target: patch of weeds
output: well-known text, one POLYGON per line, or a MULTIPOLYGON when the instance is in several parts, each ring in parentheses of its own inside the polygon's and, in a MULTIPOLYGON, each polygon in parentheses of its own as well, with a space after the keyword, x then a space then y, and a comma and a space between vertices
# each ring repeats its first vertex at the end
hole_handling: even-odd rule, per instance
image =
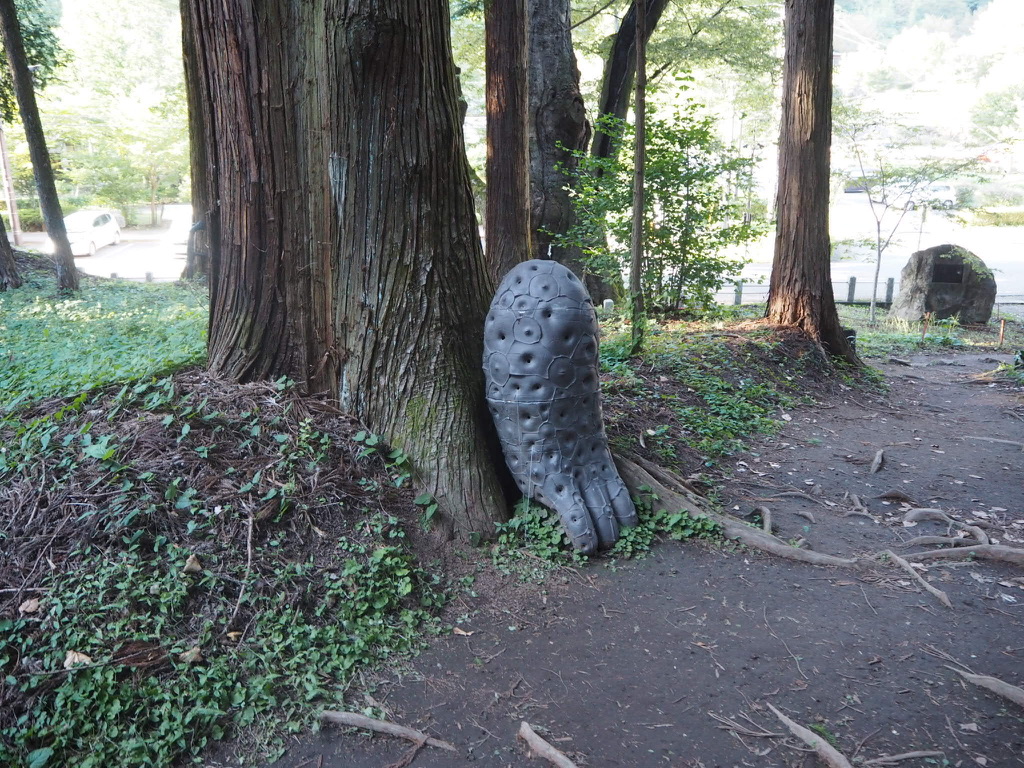
POLYGON ((388 495, 398 493, 386 477, 379 493, 367 494, 356 479, 382 473, 381 457, 359 455, 366 443, 353 443, 351 422, 314 400, 297 396, 286 382, 230 386, 195 372, 77 397, 55 411, 25 410, 0 420, 0 587, 0 765, 120 767, 175 765, 195 758, 210 742, 245 731, 260 756, 273 751, 282 733, 308 726, 316 709, 338 704, 357 670, 418 649, 424 633, 438 626, 433 611, 446 601, 437 577, 416 565, 398 520, 382 511, 388 495), (33 492, 46 502, 30 520, 17 512, 33 492))
MULTIPOLYGON (((556 512, 524 498, 516 507, 515 514, 511 520, 499 526, 499 538, 492 550, 492 558, 496 567, 504 573, 516 575, 523 580, 542 581, 551 570, 560 566, 583 565, 591 559, 575 552, 556 512)), ((635 527, 621 529, 619 539, 607 554, 610 558, 629 559, 642 556, 649 552, 652 543, 659 537, 675 540, 682 540, 696 537, 707 538, 718 536, 719 526, 709 518, 693 516, 685 512, 670 512, 658 506, 658 499, 652 495, 646 494, 635 501, 639 522, 635 527)))
POLYGON ((827 727, 819 723, 813 723, 808 726, 810 730, 816 733, 823 738, 833 747, 837 749, 839 748, 838 740, 828 729, 827 727))
POLYGON ((190 286, 82 279, 82 290, 72 297, 58 296, 51 277, 41 281, 28 281, 21 288, 0 293, 0 385, 0 411, 7 411, 41 398, 67 395, 110 383, 163 374, 205 360, 207 301, 205 292, 190 286))
POLYGON ((525 497, 516 504, 511 520, 497 525, 498 537, 492 548, 492 562, 499 571, 508 575, 514 575, 524 581, 543 581, 551 570, 560 566, 582 564, 588 562, 588 557, 575 551, 557 513, 525 497))

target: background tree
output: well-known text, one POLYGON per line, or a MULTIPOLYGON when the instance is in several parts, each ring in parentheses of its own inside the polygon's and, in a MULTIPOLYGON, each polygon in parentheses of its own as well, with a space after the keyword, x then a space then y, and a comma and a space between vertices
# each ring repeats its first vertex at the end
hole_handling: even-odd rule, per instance
POLYGON ((0 218, 0 292, 7 290, 9 288, 17 288, 21 286, 22 281, 15 262, 12 248, 7 236, 6 230, 3 224, 2 218, 0 218))
MULTIPOLYGON (((68 62, 67 52, 60 44, 54 30, 58 23, 60 5, 48 0, 15 0, 26 59, 32 69, 34 84, 41 90, 54 80, 59 69, 68 62)), ((14 82, 9 70, 0 68, 0 118, 6 123, 13 122, 17 116, 18 104, 15 93, 14 82)))
POLYGON ((527 0, 504 0, 487 4, 485 14, 486 40, 487 151, 486 183, 487 187, 485 226, 487 260, 493 275, 498 281, 516 264, 532 256, 530 218, 527 69, 527 0))
POLYGON ((782 126, 779 147, 779 168, 776 240, 766 317, 772 323, 798 326, 823 345, 830 354, 859 365, 859 360, 841 328, 832 291, 830 267, 831 251, 828 224, 832 119, 832 51, 834 0, 786 0, 786 42, 783 79, 782 126))
POLYGON ((529 0, 528 73, 531 223, 534 258, 547 258, 550 249, 551 257, 566 265, 582 278, 586 273, 578 250, 555 239, 575 227, 575 217, 569 193, 578 152, 586 147, 590 131, 579 83, 579 76, 570 32, 571 0, 529 0))
POLYGON ((190 100, 203 116, 200 124, 211 241, 209 364, 214 372, 241 380, 289 376, 311 391, 326 392, 404 456, 417 485, 436 499, 448 524, 463 536, 490 535, 507 511, 497 472, 496 445, 484 403, 481 365, 483 324, 493 289, 481 251, 460 124, 445 0, 332 0, 316 5, 282 0, 187 0, 190 100))
POLYGON ((14 0, 0 0, 0 27, 7 56, 14 88, 30 151, 36 183, 47 232, 53 244, 58 286, 61 291, 77 291, 79 286, 79 280, 67 235, 42 126, 36 101, 32 76, 22 39, 22 33, 14 0))

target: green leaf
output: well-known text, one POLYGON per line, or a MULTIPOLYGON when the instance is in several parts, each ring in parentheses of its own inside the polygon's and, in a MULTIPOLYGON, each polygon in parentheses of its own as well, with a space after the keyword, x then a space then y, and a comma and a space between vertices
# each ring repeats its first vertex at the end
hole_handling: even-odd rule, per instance
POLYGON ((433 501, 433 497, 430 493, 425 493, 420 495, 415 498, 413 503, 417 505, 425 505, 429 504, 433 501))
POLYGON ((55 751, 50 747, 33 750, 27 757, 27 768, 41 768, 47 764, 55 751))

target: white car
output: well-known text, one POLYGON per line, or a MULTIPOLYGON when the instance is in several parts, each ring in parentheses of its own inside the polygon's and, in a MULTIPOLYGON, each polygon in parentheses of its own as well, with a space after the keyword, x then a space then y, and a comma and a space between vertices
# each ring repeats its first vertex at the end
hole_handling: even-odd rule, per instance
MULTIPOLYGON (((121 230, 117 215, 113 211, 103 210, 91 210, 72 213, 64 218, 65 225, 73 256, 92 256, 103 246, 120 244, 121 230)), ((49 238, 47 242, 49 253, 53 252, 53 242, 49 238)))
POLYGON ((928 205, 929 207, 949 210, 956 207, 956 190, 952 185, 944 183, 931 183, 922 186, 915 191, 905 204, 906 210, 913 210, 920 205, 928 205))

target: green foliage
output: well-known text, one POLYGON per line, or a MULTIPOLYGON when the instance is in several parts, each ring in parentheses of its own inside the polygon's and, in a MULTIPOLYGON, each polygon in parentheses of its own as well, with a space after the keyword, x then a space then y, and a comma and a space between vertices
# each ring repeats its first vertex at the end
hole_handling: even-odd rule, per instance
MULTIPOLYGON (((59 69, 67 62, 68 56, 56 37, 54 30, 59 22, 59 7, 48 0, 15 0, 27 62, 30 67, 37 67, 33 71, 33 79, 36 89, 43 89, 54 80, 59 69)), ((14 123, 18 114, 18 107, 8 66, 4 64, 0 69, 0 118, 5 123, 14 123)))
MULTIPOLYGON (((338 702, 352 676, 361 668, 417 649, 424 630, 436 625, 428 610, 444 602, 435 578, 415 565, 396 518, 349 509, 336 483, 349 481, 340 444, 292 407, 286 380, 258 392, 256 409, 211 403, 201 385, 186 391, 173 379, 160 379, 76 398, 61 409, 36 418, 0 418, 0 488, 25 483, 51 488, 51 498, 86 493, 98 502, 83 507, 62 531, 88 532, 59 557, 63 565, 40 582, 38 611, 0 619, 0 676, 8 690, 0 693, 0 765, 128 767, 173 765, 197 756, 209 743, 245 728, 263 753, 280 732, 307 728, 316 710, 338 702), (138 445, 161 439, 189 461, 157 461, 138 445), (64 671, 69 650, 90 659, 64 671), (246 557, 246 518, 251 528, 252 560, 246 557), (132 428, 148 430, 142 439, 132 428)), ((0 556, 11 557, 10 546, 0 539, 0 556)))
POLYGON ((131 283, 100 280, 82 281, 82 290, 73 298, 59 297, 49 277, 36 282, 28 282, 21 288, 0 294, 0 373, 0 413, 24 402, 52 396, 64 396, 105 384, 148 376, 204 361, 207 311, 205 294, 187 286, 131 283))
MULTIPOLYGON (((574 551, 569 538, 556 512, 524 498, 516 505, 515 514, 509 521, 498 526, 499 536, 492 550, 492 561, 501 572, 515 574, 525 580, 542 581, 551 569, 563 566, 585 563, 590 559, 574 551)), ((655 540, 660 537, 679 541, 690 538, 711 538, 719 535, 718 525, 708 518, 693 516, 685 512, 671 512, 657 507, 658 498, 646 493, 641 499, 635 499, 639 522, 635 527, 622 529, 617 544, 607 553, 614 558, 637 558, 646 554, 655 540)))
MULTIPOLYGON (((671 120, 649 119, 645 184, 646 191, 645 258, 642 285, 648 308, 662 311, 699 310, 713 305, 715 292, 742 268, 743 261, 726 255, 725 248, 757 239, 765 230, 765 222, 744 217, 740 198, 751 186, 752 161, 739 155, 715 138, 713 121, 691 102, 678 110, 671 120)), ((580 247, 594 272, 615 277, 628 267, 632 220, 632 127, 607 116, 598 120, 596 128, 624 144, 613 159, 596 159, 577 151, 578 168, 570 172, 574 179, 572 198, 579 223, 558 240, 564 245, 580 247)))

